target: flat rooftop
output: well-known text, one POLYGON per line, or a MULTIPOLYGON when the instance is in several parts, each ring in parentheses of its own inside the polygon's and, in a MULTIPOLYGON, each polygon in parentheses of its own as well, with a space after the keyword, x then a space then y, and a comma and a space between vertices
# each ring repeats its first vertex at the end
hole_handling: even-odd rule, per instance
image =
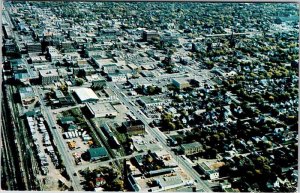
POLYGON ((107 114, 116 114, 118 113, 116 109, 109 103, 88 103, 88 105, 89 109, 93 112, 92 113, 105 116, 107 114))
POLYGON ((47 77, 58 76, 58 74, 57 69, 47 69, 43 70, 40 70, 39 72, 42 77, 47 77))

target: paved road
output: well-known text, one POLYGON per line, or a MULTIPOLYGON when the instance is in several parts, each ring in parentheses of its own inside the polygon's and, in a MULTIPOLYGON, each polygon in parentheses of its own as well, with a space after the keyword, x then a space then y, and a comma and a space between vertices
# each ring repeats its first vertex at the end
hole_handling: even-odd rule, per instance
POLYGON ((85 104, 78 104, 78 105, 66 107, 55 109, 50 110, 54 113, 59 113, 60 112, 69 110, 75 108, 80 108, 85 106, 85 104))
POLYGON ((109 82, 108 85, 117 95, 119 99, 123 104, 127 106, 129 110, 133 112, 133 114, 145 124, 146 131, 151 135, 157 139, 164 150, 168 151, 168 152, 178 163, 181 168, 190 176, 196 181, 198 185, 200 185, 202 189, 206 192, 212 192, 207 183, 207 182, 203 181, 200 176, 192 167, 188 161, 174 154, 174 153, 166 143, 167 136, 157 128, 152 128, 148 125, 149 121, 139 112, 140 110, 133 105, 132 101, 127 97, 126 97, 120 93, 123 92, 117 87, 115 83, 109 82))
POLYGON ((144 152, 142 153, 138 153, 126 156, 124 156, 108 160, 104 161, 94 162, 90 163, 87 165, 79 165, 74 168, 77 170, 77 171, 86 169, 87 168, 93 169, 103 165, 107 165, 111 162, 117 161, 125 159, 129 159, 134 156, 147 154, 144 152))
POLYGON ((79 191, 83 189, 80 186, 80 180, 78 176, 74 176, 72 175, 76 172, 73 166, 74 162, 73 158, 68 154, 67 149, 68 148, 62 137, 59 133, 56 126, 53 116, 48 107, 46 107, 44 102, 43 100, 41 88, 36 86, 32 86, 39 99, 41 106, 41 111, 47 120, 48 123, 50 127, 51 132, 54 138, 54 142, 58 148, 63 161, 66 168, 66 170, 69 175, 71 180, 70 180, 75 191, 79 191))

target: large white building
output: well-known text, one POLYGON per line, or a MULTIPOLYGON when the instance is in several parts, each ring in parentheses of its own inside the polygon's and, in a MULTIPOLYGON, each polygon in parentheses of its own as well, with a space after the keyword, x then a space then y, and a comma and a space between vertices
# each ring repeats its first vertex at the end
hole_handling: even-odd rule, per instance
POLYGON ((116 116, 117 116, 118 113, 114 107, 109 103, 88 103, 87 106, 90 112, 93 116, 93 117, 97 117, 97 118, 101 117, 116 116))
POLYGON ((88 88, 76 88, 78 89, 74 89, 74 91, 76 95, 80 101, 82 103, 91 102, 95 102, 99 100, 98 96, 96 94, 92 89, 88 88))

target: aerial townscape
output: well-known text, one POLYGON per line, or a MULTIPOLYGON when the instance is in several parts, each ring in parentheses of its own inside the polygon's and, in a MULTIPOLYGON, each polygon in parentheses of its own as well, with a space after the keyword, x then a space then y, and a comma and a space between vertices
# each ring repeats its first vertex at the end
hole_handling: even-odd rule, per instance
POLYGON ((3 5, 2 23, 1 118, 1 190, 75 191, 210 192, 298 192, 298 125, 299 17, 299 3, 223 3, 177 2, 69 2, 5 1, 3 5))

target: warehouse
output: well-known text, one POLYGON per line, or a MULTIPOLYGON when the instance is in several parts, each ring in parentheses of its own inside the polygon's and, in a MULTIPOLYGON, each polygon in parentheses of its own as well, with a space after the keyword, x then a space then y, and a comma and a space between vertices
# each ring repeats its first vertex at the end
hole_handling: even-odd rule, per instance
POLYGON ((113 106, 109 103, 95 103, 97 104, 88 103, 87 106, 89 110, 93 117, 98 117, 96 118, 103 117, 117 116, 118 113, 113 106))
POLYGON ((108 159, 108 154, 105 148, 103 147, 99 147, 95 148, 90 148, 88 151, 88 155, 90 156, 90 160, 92 161, 101 160, 108 159))
POLYGON ((81 103, 94 102, 98 101, 99 99, 93 90, 89 88, 77 88, 79 89, 74 89, 75 94, 77 98, 78 98, 81 103))

